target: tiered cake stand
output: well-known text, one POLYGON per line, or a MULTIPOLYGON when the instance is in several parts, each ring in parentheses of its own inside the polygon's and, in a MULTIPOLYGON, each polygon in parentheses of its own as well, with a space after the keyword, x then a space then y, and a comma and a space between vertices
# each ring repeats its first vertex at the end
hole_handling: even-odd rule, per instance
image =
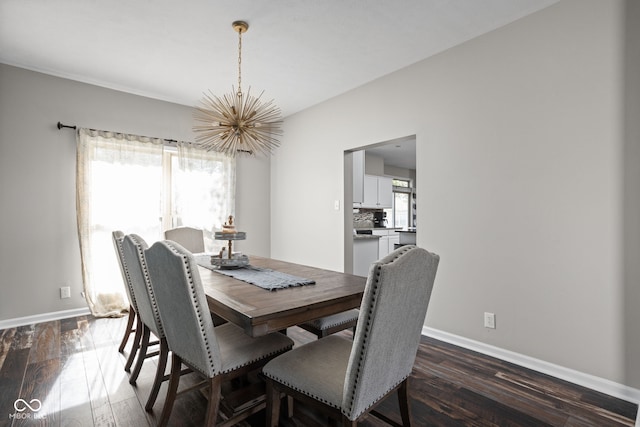
POLYGON ((249 260, 247 256, 243 254, 233 252, 233 240, 246 240, 246 233, 244 232, 227 233, 221 232, 215 232, 213 237, 217 240, 227 240, 228 244, 227 257, 223 256, 222 251, 220 255, 213 255, 211 258, 211 264, 217 266, 222 269, 226 269, 241 268, 249 265, 249 260))

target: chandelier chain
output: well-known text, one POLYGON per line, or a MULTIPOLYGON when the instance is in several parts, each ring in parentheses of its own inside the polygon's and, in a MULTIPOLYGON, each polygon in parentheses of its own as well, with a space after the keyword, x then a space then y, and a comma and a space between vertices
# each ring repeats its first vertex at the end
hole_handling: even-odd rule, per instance
POLYGON ((239 37, 238 44, 238 94, 240 97, 242 93, 241 86, 241 71, 242 57, 241 53, 242 49, 242 30, 238 31, 238 39, 239 37))

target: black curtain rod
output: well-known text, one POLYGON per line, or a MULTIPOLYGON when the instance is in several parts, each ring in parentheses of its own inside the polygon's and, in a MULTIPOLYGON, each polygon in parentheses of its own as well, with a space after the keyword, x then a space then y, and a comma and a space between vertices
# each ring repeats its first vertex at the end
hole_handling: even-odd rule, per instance
MULTIPOLYGON (((77 130, 77 126, 75 125, 66 125, 62 123, 59 121, 57 124, 57 128, 60 130, 64 128, 67 128, 77 130)), ((169 143, 173 143, 174 144, 178 142, 178 141, 173 139, 159 138, 145 137, 147 138, 156 139, 160 139, 165 141, 169 143)), ((95 131, 100 131, 95 129, 90 129, 88 130, 95 131)))
POLYGON ((57 127, 60 131, 63 128, 77 129, 77 128, 78 127, 74 126, 65 125, 60 122, 57 123, 57 127))
MULTIPOLYGON (((64 128, 67 128, 76 130, 78 126, 72 125, 66 125, 62 123, 59 121, 57 124, 57 128, 60 130, 64 128)), ((152 138, 155 139, 159 139, 163 140, 168 143, 168 144, 173 145, 177 144, 178 141, 173 139, 159 138, 152 138)), ((237 149, 237 151, 242 153, 253 154, 253 152, 249 150, 247 150, 237 149)), ((92 131, 97 131, 99 130, 93 129, 89 129, 92 131)), ((190 144, 194 144, 195 143, 189 142, 190 144)))

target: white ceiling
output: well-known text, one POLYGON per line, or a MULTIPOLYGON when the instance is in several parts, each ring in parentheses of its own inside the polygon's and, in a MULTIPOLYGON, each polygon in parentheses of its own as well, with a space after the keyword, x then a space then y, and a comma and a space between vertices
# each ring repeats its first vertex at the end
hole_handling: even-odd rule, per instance
POLYGON ((190 106, 198 104, 203 92, 210 89, 216 94, 228 93, 237 82, 237 35, 230 26, 232 21, 242 19, 249 23, 250 29, 243 37, 242 79, 245 90, 250 84, 254 95, 265 89, 264 101, 274 100, 286 116, 333 97, 553 4, 559 0, 201 0, 181 1, 173 0, 0 0, 0 62, 84 82, 190 106))
POLYGON ((410 137, 402 138, 395 140, 377 144, 365 148, 366 153, 375 155, 384 159, 384 166, 394 166, 400 168, 416 170, 416 139, 414 135, 410 137))

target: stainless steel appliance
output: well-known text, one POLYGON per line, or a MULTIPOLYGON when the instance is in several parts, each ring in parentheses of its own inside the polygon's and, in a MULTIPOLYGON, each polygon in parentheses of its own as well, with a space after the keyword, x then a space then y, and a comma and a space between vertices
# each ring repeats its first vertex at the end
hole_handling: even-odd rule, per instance
POLYGON ((387 221, 386 216, 386 212, 382 211, 375 211, 377 212, 373 212, 374 219, 373 220, 374 227, 383 228, 381 227, 386 227, 387 221))

